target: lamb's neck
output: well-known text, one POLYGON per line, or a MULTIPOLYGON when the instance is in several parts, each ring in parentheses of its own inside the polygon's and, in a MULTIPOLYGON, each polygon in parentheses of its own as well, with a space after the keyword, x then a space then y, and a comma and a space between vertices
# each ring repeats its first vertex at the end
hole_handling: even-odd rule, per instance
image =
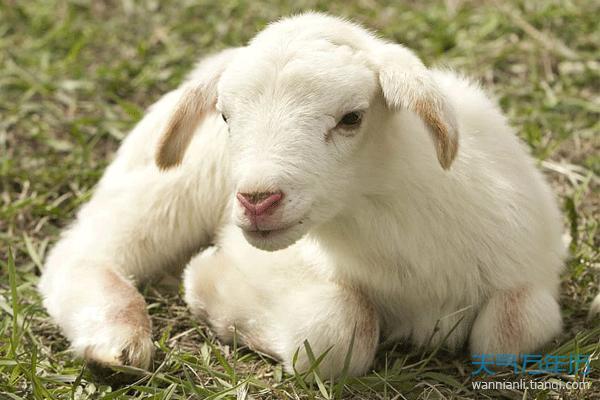
POLYGON ((391 253, 389 247, 391 242, 397 247, 399 243, 399 231, 402 225, 402 215, 397 208, 387 203, 383 197, 365 195, 353 207, 343 211, 331 220, 321 225, 310 234, 316 239, 327 252, 336 253, 343 258, 350 257, 355 259, 366 258, 373 260, 381 258, 391 253))

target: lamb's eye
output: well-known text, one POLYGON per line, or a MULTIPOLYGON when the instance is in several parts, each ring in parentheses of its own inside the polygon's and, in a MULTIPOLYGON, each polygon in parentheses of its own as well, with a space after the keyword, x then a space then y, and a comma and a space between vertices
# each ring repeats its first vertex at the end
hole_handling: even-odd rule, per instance
POLYGON ((340 126, 343 126, 349 128, 354 128, 359 126, 362 120, 362 113, 358 112, 352 112, 345 114, 342 118, 339 123, 340 126))
POLYGON ((223 114, 221 114, 223 121, 227 123, 227 117, 223 114))

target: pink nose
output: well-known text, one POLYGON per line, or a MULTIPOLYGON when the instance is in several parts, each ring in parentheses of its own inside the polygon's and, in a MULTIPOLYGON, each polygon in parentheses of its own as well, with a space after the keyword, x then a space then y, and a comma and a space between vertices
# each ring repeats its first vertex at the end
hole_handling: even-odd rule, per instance
POLYGON ((280 191, 276 192, 266 192, 244 193, 237 193, 237 199, 250 215, 259 216, 275 209, 283 196, 283 192, 280 191))

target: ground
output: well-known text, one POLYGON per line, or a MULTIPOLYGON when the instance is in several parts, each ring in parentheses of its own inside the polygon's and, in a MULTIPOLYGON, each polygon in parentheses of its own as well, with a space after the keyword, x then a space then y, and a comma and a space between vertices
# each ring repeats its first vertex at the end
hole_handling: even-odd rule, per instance
MULTIPOLYGON (((564 214, 565 236, 570 242, 570 254, 563 277, 561 300, 565 332, 543 351, 548 354, 593 354, 589 391, 560 391, 562 398, 600 398, 600 322, 586 320, 586 313, 600 283, 599 231, 600 113, 600 61, 598 20, 600 3, 588 0, 449 1, 444 2, 355 0, 338 2, 303 0, 294 3, 240 0, 163 2, 155 1, 0 1, 0 315, 0 398, 24 399, 89 398, 184 399, 188 398, 289 399, 359 398, 376 399, 417 398, 555 398, 552 390, 474 390, 471 385, 474 368, 467 354, 451 355, 442 351, 421 351, 405 345, 383 345, 373 370, 367 377, 323 383, 311 373, 307 377, 283 375, 280 364, 245 349, 220 344, 205 327, 195 324, 178 294, 163 295, 150 288, 145 291, 154 325, 157 358, 153 374, 141 374, 134 383, 109 385, 92 375, 83 362, 72 358, 66 341, 43 310, 36 288, 45 255, 81 204, 89 198, 95 184, 123 138, 151 103, 178 84, 199 56, 224 47, 242 44, 270 21, 299 10, 318 9, 358 20, 390 39, 409 45, 429 64, 453 67, 476 79, 495 96, 554 188, 564 214)), ((585 379, 580 375, 543 373, 532 377, 545 381, 585 379)), ((512 370, 504 369, 493 378, 517 380, 512 370)))

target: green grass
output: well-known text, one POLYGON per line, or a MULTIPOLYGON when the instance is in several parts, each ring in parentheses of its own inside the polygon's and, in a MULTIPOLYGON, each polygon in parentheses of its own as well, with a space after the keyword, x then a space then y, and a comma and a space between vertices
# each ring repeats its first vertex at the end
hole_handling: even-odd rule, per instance
MULTIPOLYGON (((199 56, 213 50, 244 43, 269 21, 302 9, 318 9, 359 20, 386 37, 410 45, 430 64, 446 64, 480 80, 496 97, 551 182, 563 207, 565 230, 573 240, 560 294, 566 330, 545 352, 596 354, 590 377, 592 391, 560 393, 565 398, 600 398, 600 323, 584 318, 600 282, 599 235, 600 109, 600 33, 598 26, 600 3, 587 0, 484 2, 441 2, 353 0, 337 2, 302 0, 292 7, 282 0, 273 2, 243 0, 162 2, 32 1, 0 0, 0 398, 25 399, 68 398, 76 399, 99 398, 177 399, 198 398, 278 399, 369 398, 375 399, 430 398, 552 398, 551 391, 472 391, 471 382, 472 366, 467 356, 425 351, 399 345, 383 345, 373 370, 368 376, 333 383, 283 374, 280 365, 246 349, 220 344, 205 327, 194 324, 179 295, 165 295, 148 288, 146 294, 154 325, 157 359, 153 373, 141 373, 135 384, 110 386, 92 377, 81 361, 72 359, 66 341, 44 312, 35 289, 47 250, 89 195, 121 140, 154 100, 177 85, 199 56)), ((541 380, 558 379, 568 381, 574 377, 542 375, 541 380)), ((503 371, 500 379, 515 379, 509 371, 503 371)))

